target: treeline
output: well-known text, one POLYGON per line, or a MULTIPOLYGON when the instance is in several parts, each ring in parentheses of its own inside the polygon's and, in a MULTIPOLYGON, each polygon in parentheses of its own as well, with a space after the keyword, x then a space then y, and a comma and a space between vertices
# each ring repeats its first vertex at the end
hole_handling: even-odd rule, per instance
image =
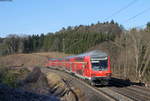
POLYGON ((96 45, 105 41, 111 40, 113 41, 117 35, 119 37, 122 32, 122 27, 116 23, 112 20, 111 22, 106 22, 102 23, 98 22, 96 24, 92 24, 87 26, 83 25, 75 26, 74 27, 70 26, 66 28, 63 28, 59 31, 55 33, 51 33, 38 35, 24 36, 18 36, 14 34, 9 36, 5 38, 0 38, 0 54, 3 55, 17 53, 27 53, 45 51, 56 51, 75 54, 80 53, 85 51, 91 47, 96 45))

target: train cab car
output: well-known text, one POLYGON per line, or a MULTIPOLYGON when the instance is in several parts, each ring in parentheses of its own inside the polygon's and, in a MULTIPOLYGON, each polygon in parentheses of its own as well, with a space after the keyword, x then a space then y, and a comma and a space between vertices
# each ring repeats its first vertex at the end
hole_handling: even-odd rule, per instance
POLYGON ((106 54, 101 52, 97 52, 95 53, 90 57, 91 69, 91 79, 92 83, 97 84, 95 85, 103 84, 101 85, 106 85, 108 84, 110 79, 111 79, 111 75, 112 71, 111 73, 110 62, 110 57, 106 55, 108 54, 106 54))
POLYGON ((110 79, 111 79, 111 75, 112 71, 111 73, 110 61, 110 57, 105 53, 101 51, 97 50, 89 52, 75 56, 78 57, 78 61, 80 58, 81 63, 82 62, 86 64, 82 64, 78 65, 78 66, 76 74, 83 78, 88 80, 93 85, 106 85, 108 84, 110 79))

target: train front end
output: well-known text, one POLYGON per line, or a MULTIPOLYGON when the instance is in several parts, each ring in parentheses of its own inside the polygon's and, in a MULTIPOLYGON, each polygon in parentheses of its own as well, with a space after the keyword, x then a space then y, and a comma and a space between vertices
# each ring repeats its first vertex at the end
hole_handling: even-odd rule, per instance
POLYGON ((110 57, 105 54, 101 52, 99 53, 97 53, 96 56, 91 56, 90 60, 91 64, 91 84, 94 85, 108 85, 111 78, 111 73, 112 75, 110 64, 110 57))

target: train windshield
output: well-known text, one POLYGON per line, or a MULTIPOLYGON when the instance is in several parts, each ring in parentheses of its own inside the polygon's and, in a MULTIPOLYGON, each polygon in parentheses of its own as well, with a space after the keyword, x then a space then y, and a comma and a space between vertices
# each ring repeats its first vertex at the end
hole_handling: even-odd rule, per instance
POLYGON ((107 58, 106 60, 93 60, 91 61, 92 67, 92 69, 95 71, 102 71, 107 70, 108 64, 107 58))

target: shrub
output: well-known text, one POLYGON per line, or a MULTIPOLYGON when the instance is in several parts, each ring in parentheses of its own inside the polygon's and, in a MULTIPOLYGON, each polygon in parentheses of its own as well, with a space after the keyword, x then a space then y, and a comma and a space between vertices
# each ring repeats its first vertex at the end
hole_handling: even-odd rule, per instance
POLYGON ((17 80, 19 80, 25 77, 26 73, 27 75, 29 71, 28 70, 23 68, 23 69, 16 70, 18 69, 12 70, 11 69, 1 66, 0 67, 0 82, 6 84, 11 87, 15 87, 16 89, 17 85, 17 80))

